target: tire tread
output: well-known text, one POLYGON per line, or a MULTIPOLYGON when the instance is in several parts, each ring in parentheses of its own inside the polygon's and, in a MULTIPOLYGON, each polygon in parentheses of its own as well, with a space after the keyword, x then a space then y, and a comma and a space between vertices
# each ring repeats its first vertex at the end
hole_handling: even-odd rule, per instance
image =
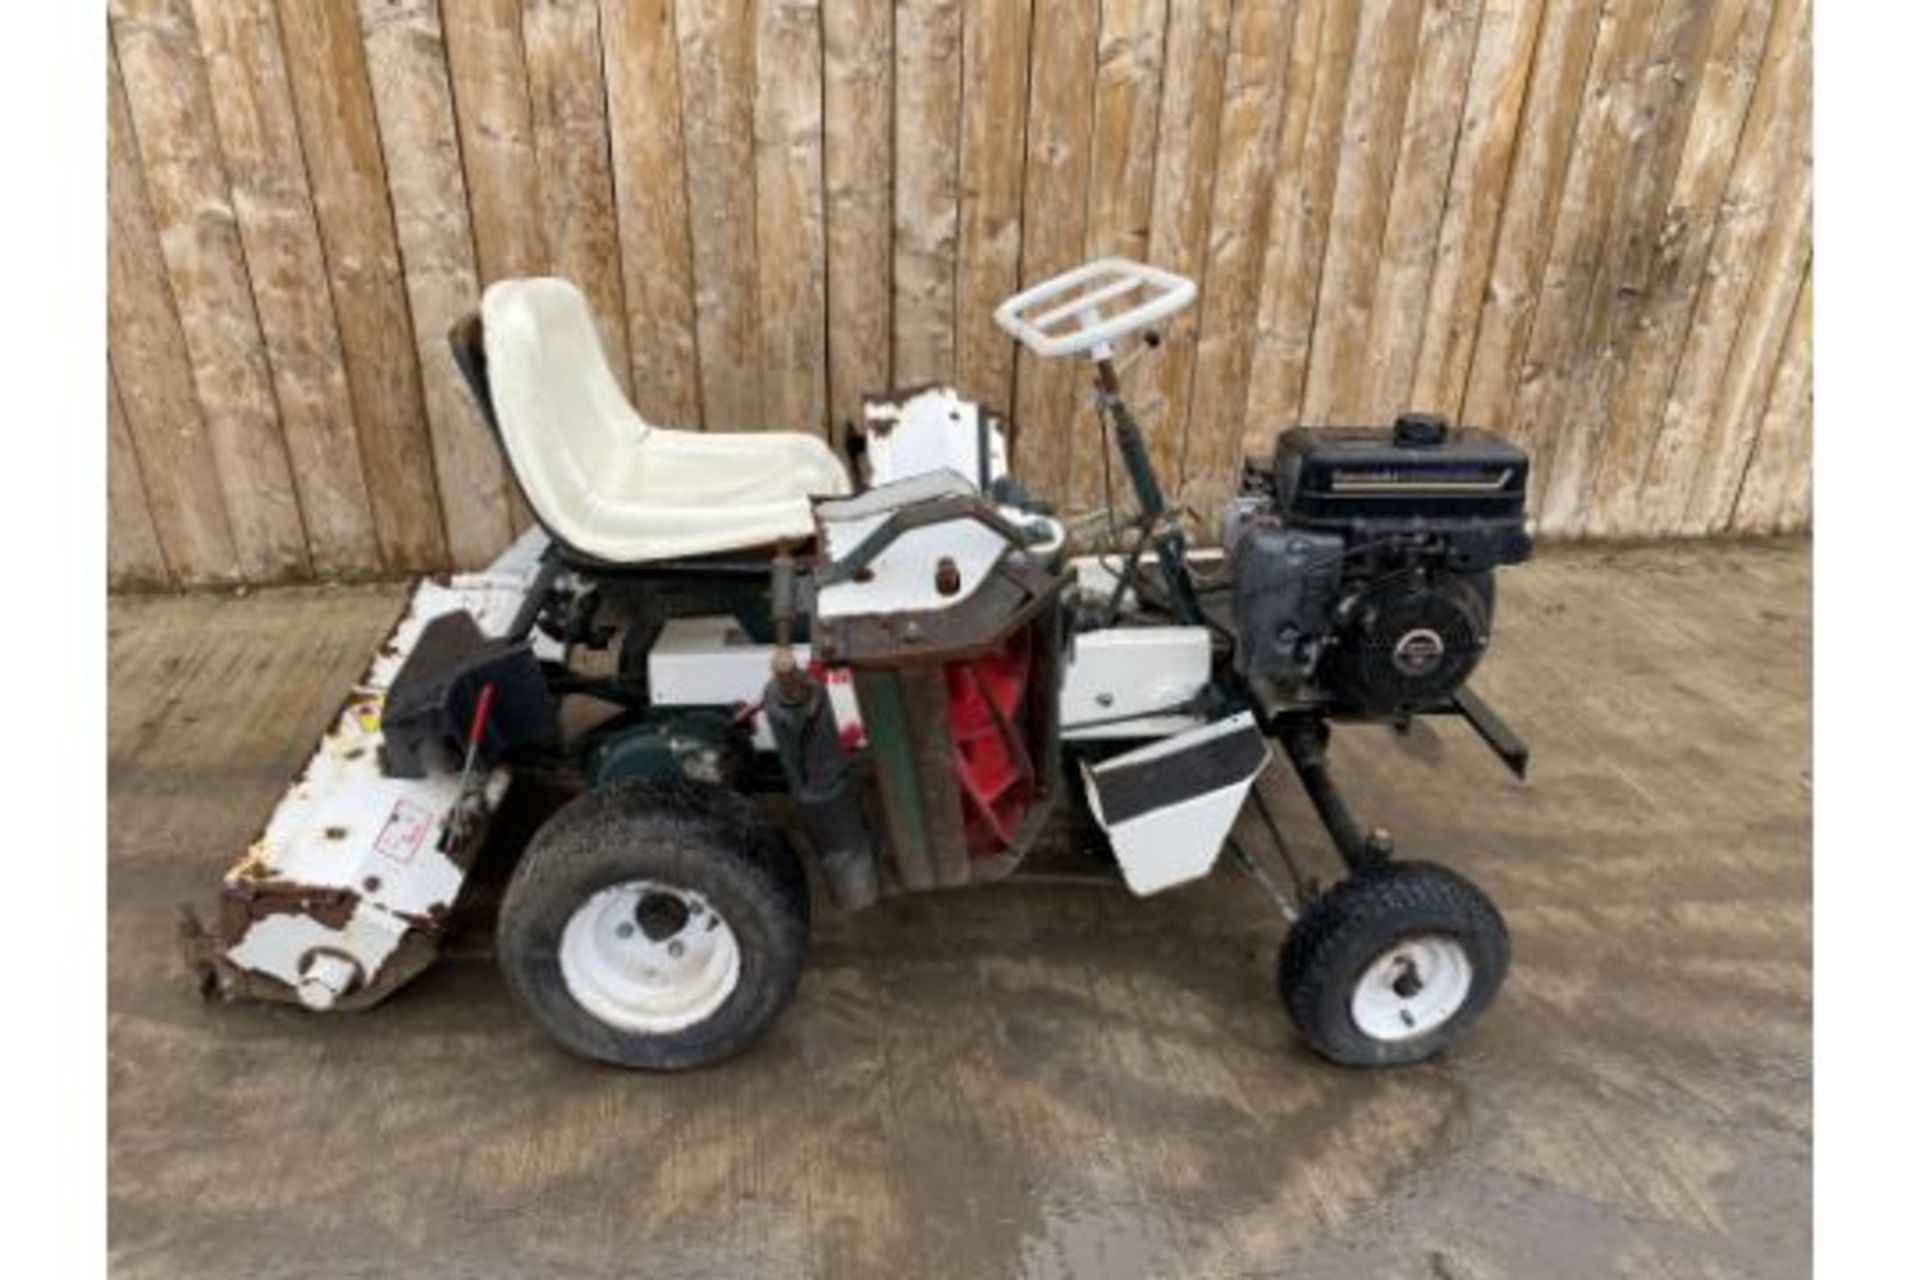
POLYGON ((1491 901, 1467 879, 1431 862, 1404 862, 1351 876, 1311 903, 1285 939, 1277 968, 1277 983, 1282 1002, 1295 1025, 1318 1053, 1348 1065, 1392 1066, 1424 1060, 1460 1038, 1491 1002, 1510 962, 1510 945, 1505 925, 1491 901), (1459 1014, 1427 1035, 1389 1044, 1371 1040, 1353 1026, 1341 1000, 1338 1019, 1329 1014, 1329 992, 1354 965, 1356 948, 1376 956, 1393 935, 1421 931, 1447 931, 1468 947, 1474 962, 1474 988, 1459 1014), (1451 928, 1429 925, 1396 931, 1398 921, 1452 921, 1451 928))

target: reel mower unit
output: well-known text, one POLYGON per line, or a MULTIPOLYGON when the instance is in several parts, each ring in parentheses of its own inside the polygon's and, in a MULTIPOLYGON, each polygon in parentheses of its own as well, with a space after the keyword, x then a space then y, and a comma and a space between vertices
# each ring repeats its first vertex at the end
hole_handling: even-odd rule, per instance
POLYGON ((1125 401, 1119 352, 1195 299, 1192 281, 1137 263, 1103 259, 1036 286, 998 308, 998 325, 1041 357, 1082 357, 1138 509, 1118 549, 1076 556, 1066 523, 1013 480, 1008 424, 945 385, 873 398, 849 440, 858 471, 816 434, 677 432, 642 420, 607 370, 582 293, 557 278, 499 281, 452 337, 456 358, 538 525, 484 572, 424 583, 253 845, 227 875, 218 923, 198 945, 206 989, 339 1011, 374 1005, 432 960, 490 819, 516 775, 557 781, 571 792, 521 852, 499 914, 498 954, 510 988, 535 1020, 573 1052, 630 1067, 700 1066, 746 1048, 789 1002, 805 958, 811 902, 799 844, 840 909, 1009 878, 1049 830, 1085 813, 1131 892, 1152 895, 1208 874, 1225 848, 1291 923, 1276 971, 1283 1004, 1311 1046, 1343 1064, 1418 1062, 1456 1040, 1491 1002, 1508 965, 1505 927, 1488 899, 1454 872, 1394 858, 1390 838, 1357 822, 1331 778, 1326 754, 1334 724, 1462 715, 1518 774, 1526 749, 1466 683, 1491 640, 1496 569, 1526 559, 1526 455, 1492 436, 1414 414, 1389 427, 1292 429, 1253 464, 1223 523, 1223 553, 1194 553, 1125 401), (1305 882, 1258 786, 1277 744, 1326 828, 1348 875, 1323 893, 1305 882), (1234 833, 1250 797, 1261 839, 1251 846, 1234 833), (757 799, 787 794, 790 832, 757 799))

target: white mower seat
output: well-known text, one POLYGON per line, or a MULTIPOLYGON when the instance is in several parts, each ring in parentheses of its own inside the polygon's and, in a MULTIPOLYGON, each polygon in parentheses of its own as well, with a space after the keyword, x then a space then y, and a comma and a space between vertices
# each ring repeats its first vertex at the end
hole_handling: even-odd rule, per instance
POLYGON ((650 425, 628 403, 606 362, 588 304, 578 289, 564 279, 531 278, 498 281, 484 291, 481 310, 489 394, 505 454, 536 516, 562 544, 603 562, 626 564, 751 548, 813 536, 811 496, 843 496, 852 490, 846 469, 823 439, 801 432, 734 433, 669 430, 650 425))

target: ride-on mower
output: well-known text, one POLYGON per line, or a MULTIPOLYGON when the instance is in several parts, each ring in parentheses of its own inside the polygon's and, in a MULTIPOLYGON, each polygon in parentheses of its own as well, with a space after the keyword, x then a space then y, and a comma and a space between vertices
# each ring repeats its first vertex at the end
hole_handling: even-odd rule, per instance
POLYGON ((747 1047, 792 999, 808 945, 810 893, 793 828, 833 902, 852 912, 893 894, 972 887, 1009 877, 1056 819, 1082 814, 1135 894, 1154 894, 1207 875, 1224 849, 1290 922, 1276 971, 1281 1002, 1312 1048, 1342 1064, 1419 1062, 1457 1040, 1493 1000, 1508 965, 1508 935, 1493 904, 1463 877, 1431 863, 1396 860, 1390 839, 1356 821, 1327 770, 1332 725, 1459 715, 1519 774, 1526 749, 1466 683, 1489 642, 1496 567, 1526 559, 1526 455, 1491 435, 1411 413, 1390 426, 1284 430, 1271 457, 1249 462, 1214 551, 1192 551, 1121 392, 1121 357, 1156 346, 1153 327, 1194 300, 1192 281, 1136 262, 1102 259, 1028 289, 995 311, 999 326, 1042 357, 1090 359, 1094 397, 1138 506, 1112 548, 1075 557, 1067 524, 1009 474, 1010 425, 945 385, 871 399, 840 453, 814 433, 689 433, 649 425, 618 390, 581 292, 558 278, 499 281, 451 336, 458 362, 537 524, 486 571, 423 584, 260 835, 226 877, 220 919, 200 950, 205 990, 345 1011, 373 1005, 431 962, 489 821, 515 774, 562 780, 572 790, 521 853, 500 907, 496 949, 510 989, 534 1019, 571 1051, 622 1066, 663 1069, 706 1065, 747 1047), (1278 743, 1348 872, 1324 892, 1304 880, 1257 783, 1278 743), (1245 806, 1259 841, 1234 833, 1245 806))

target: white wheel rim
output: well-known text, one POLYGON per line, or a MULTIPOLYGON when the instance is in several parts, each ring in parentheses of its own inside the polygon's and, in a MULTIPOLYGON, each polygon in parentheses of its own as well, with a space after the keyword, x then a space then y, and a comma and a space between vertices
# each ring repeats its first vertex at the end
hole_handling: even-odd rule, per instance
POLYGON ((1355 1024, 1365 1035, 1380 1041, 1399 1041, 1423 1035, 1445 1024, 1466 1003, 1473 981, 1473 964, 1458 941, 1437 934, 1404 938, 1374 959, 1362 974, 1352 996, 1351 1013, 1355 1024))
POLYGON ((599 890, 576 909, 563 929, 559 957, 563 980, 574 999, 596 1019, 623 1030, 661 1035, 681 1030, 712 1016, 730 997, 740 978, 740 949, 734 931, 699 893, 655 882, 636 879, 599 890))

